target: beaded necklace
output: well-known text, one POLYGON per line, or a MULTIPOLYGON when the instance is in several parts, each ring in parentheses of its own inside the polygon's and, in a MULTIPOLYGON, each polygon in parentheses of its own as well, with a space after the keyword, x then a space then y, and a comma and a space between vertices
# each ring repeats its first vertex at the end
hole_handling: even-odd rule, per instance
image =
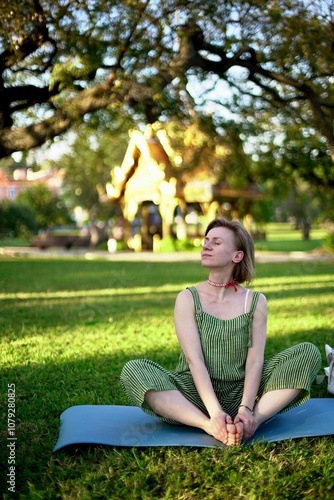
POLYGON ((222 283, 215 282, 209 279, 208 280, 208 284, 215 287, 222 287, 226 289, 227 289, 231 286, 233 287, 235 292, 237 292, 237 283, 234 281, 233 281, 222 283))

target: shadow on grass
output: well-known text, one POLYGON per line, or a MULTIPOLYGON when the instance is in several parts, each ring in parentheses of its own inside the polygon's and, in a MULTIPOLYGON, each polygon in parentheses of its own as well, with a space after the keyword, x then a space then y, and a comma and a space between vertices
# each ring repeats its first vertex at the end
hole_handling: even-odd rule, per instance
POLYGON ((323 239, 312 239, 305 241, 306 240, 288 239, 276 239, 272 238, 267 240, 259 240, 255 242, 255 249, 260 250, 286 252, 301 251, 299 252, 311 251, 322 247, 323 243, 323 239))
MULTIPOLYGON (((173 369, 176 365, 179 353, 177 349, 167 353, 152 349, 144 353, 129 352, 110 355, 97 355, 71 361, 52 362, 39 364, 33 363, 11 369, 2 370, 2 380, 7 384, 15 383, 16 391, 16 406, 17 416, 16 425, 17 449, 18 491, 24 492, 28 482, 38 483, 49 467, 49 463, 53 448, 58 438, 60 414, 66 409, 76 405, 115 404, 130 405, 120 386, 119 377, 123 366, 127 360, 139 357, 145 357, 153 360, 169 369, 173 369)), ((317 387, 317 397, 326 397, 325 385, 320 392, 317 387)), ((293 344, 295 339, 291 338, 285 342, 293 344)), ((2 431, 2 439, 6 440, 6 432, 2 431)), ((2 456, 2 463, 6 464, 6 457, 2 456)), ((1 452, 6 454, 6 449, 1 452)))
MULTIPOLYGON (((48 292, 69 290, 74 291, 146 287, 157 287, 170 284, 174 286, 183 285, 186 279, 191 284, 195 284, 207 278, 207 271, 201 267, 200 263, 190 262, 119 262, 68 260, 30 260, 0 261, 0 281, 3 291, 10 293, 48 292)), ((334 272, 334 261, 325 262, 317 261, 302 261, 294 262, 260 263, 256 265, 256 278, 271 278, 288 276, 288 278, 315 274, 319 276, 334 272)))
POLYGON ((189 277, 189 282, 193 283, 205 279, 206 273, 198 263, 176 262, 170 263, 152 262, 120 262, 72 260, 31 260, 0 261, 0 281, 3 285, 2 289, 8 293, 23 292, 35 292, 77 290, 95 290, 107 288, 113 289, 142 287, 150 286, 155 287, 170 284, 176 285, 184 283, 185 276, 189 277))
MULTIPOLYGON (((2 401, 6 401, 8 384, 15 384, 16 402, 16 420, 15 434, 17 438, 16 451, 17 491, 22 492, 26 491, 28 482, 38 484, 48 469, 53 448, 58 438, 60 414, 69 407, 77 405, 94 404, 104 405, 118 404, 129 405, 130 403, 123 393, 119 379, 122 368, 127 360, 138 357, 138 353, 130 352, 110 355, 97 355, 71 361, 59 361, 40 363, 30 363, 10 369, 3 369, 1 374, 2 386, 2 401)), ((161 353, 153 350, 145 355, 164 363, 167 368, 175 367, 178 357, 178 352, 161 353)), ((6 488, 6 467, 8 456, 8 450, 5 446, 1 446, 1 463, 3 468, 0 482, 3 492, 6 488)), ((1 443, 7 442, 7 432, 4 428, 5 422, 2 418, 1 443)))
MULTIPOLYGON (((78 472, 71 472, 70 468, 64 473, 63 469, 71 466, 64 451, 56 461, 52 456, 52 450, 58 438, 60 414, 67 408, 77 405, 113 404, 130 405, 120 386, 119 378, 123 365, 130 359, 145 357, 153 360, 168 369, 173 369, 176 365, 179 354, 179 348, 163 351, 160 347, 139 352, 128 347, 126 351, 109 354, 98 354, 74 360, 47 361, 40 363, 28 362, 24 365, 1 370, 5 393, 8 384, 15 384, 16 389, 17 483, 17 491, 26 495, 32 484, 46 489, 51 466, 54 481, 56 481, 58 463, 62 473, 68 480, 72 477, 78 478, 78 472)), ((313 397, 328 397, 324 382, 321 386, 313 386, 312 393, 313 397)), ((294 335, 284 336, 284 343, 287 347, 297 343, 294 335)), ((267 351, 273 356, 275 349, 275 343, 269 339, 267 351)), ((7 464, 7 449, 2 449, 1 464, 7 464)), ((310 338, 310 332, 298 332, 301 339, 310 338)), ((86 456, 91 453, 91 447, 82 449, 82 455, 86 456)), ((282 350, 282 337, 277 344, 277 349, 282 350)), ((2 431, 2 439, 6 441, 6 431, 2 431)), ((3 472, 1 482, 7 476, 3 472)))
MULTIPOLYGON (((90 327, 94 330, 98 328, 103 329, 106 335, 123 331, 125 326, 131 329, 131 322, 139 323, 156 321, 156 329, 165 328, 166 324, 173 325, 173 311, 175 300, 178 290, 170 291, 157 290, 153 292, 123 291, 119 296, 114 289, 108 293, 103 290, 98 296, 91 290, 81 290, 74 296, 70 293, 64 292, 61 297, 52 294, 23 298, 15 297, 3 300, 0 315, 0 337, 7 338, 11 340, 22 339, 26 337, 40 335, 45 336, 56 328, 60 335, 62 331, 71 335, 71 328, 79 329, 90 327)), ((334 295, 334 281, 328 281, 325 287, 316 287, 311 284, 303 284, 300 288, 288 287, 269 288, 264 290, 268 302, 269 310, 275 308, 275 302, 279 300, 282 304, 282 310, 275 313, 276 317, 281 314, 282 318, 291 316, 293 322, 305 314, 317 317, 319 313, 319 301, 322 302, 322 314, 327 307, 329 315, 332 307, 331 294, 334 295), (304 310, 303 301, 307 298, 307 309, 304 310)), ((269 313, 269 323, 272 317, 269 313)))

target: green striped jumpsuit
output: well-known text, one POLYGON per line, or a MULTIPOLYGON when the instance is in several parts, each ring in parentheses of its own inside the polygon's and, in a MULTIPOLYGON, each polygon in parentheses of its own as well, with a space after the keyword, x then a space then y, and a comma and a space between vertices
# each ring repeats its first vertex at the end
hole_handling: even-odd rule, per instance
MULTIPOLYGON (((251 291, 247 290, 244 314, 229 320, 222 320, 203 311, 196 287, 189 287, 194 299, 196 319, 206 366, 216 395, 223 410, 234 419, 237 413, 242 398, 245 374, 245 366, 248 348, 251 344, 252 321, 260 293, 254 291, 249 312, 246 311, 247 295, 251 291)), ((178 364, 175 371, 169 371, 152 361, 145 359, 130 360, 124 367, 121 374, 121 384, 131 403, 142 408, 146 412, 151 415, 157 416, 143 398, 148 390, 178 390, 190 401, 204 413, 209 416, 194 384, 190 370, 183 352, 181 352, 178 364)), ((286 388, 297 388, 301 390, 297 398, 281 411, 286 411, 291 408, 299 405, 309 399, 310 387, 321 365, 321 356, 319 350, 311 343, 305 342, 289 348, 275 355, 272 359, 265 361, 257 399, 266 392, 286 388)), ((173 424, 180 423, 170 419, 158 417, 167 422, 173 424)))

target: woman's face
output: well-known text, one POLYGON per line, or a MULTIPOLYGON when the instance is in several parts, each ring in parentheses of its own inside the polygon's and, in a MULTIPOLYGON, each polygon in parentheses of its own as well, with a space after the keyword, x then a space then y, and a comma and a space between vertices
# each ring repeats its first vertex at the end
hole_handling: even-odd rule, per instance
POLYGON ((237 250, 236 247, 234 234, 230 229, 223 227, 215 227, 209 231, 204 239, 201 253, 202 265, 205 267, 217 267, 224 266, 240 261, 240 252, 243 256, 243 253, 237 250))

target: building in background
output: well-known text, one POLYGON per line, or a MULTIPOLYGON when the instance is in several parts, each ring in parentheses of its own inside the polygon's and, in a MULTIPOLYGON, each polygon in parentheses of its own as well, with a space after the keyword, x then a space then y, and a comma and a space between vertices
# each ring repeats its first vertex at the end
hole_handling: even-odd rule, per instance
POLYGON ((42 183, 55 195, 59 195, 61 190, 63 178, 62 173, 58 171, 46 170, 41 170, 35 173, 32 169, 26 168, 21 168, 14 170, 12 177, 7 174, 4 169, 0 169, 0 202, 4 200, 15 201, 20 192, 29 188, 34 185, 42 183))
MULTIPOLYGON (((122 237, 128 247, 137 250, 153 250, 155 242, 165 238, 172 238, 176 240, 190 240, 200 243, 206 224, 218 214, 228 214, 231 210, 233 199, 242 198, 249 200, 263 199, 264 194, 258 187, 251 185, 243 189, 231 189, 226 182, 219 180, 213 172, 211 165, 203 163, 198 168, 188 169, 173 151, 164 130, 155 131, 149 124, 144 133, 137 130, 131 131, 129 145, 121 166, 114 169, 111 175, 111 182, 106 185, 104 190, 100 188, 100 198, 102 202, 119 205, 122 215, 122 237)), ((231 213, 233 217, 238 218, 238 213, 231 213)))

